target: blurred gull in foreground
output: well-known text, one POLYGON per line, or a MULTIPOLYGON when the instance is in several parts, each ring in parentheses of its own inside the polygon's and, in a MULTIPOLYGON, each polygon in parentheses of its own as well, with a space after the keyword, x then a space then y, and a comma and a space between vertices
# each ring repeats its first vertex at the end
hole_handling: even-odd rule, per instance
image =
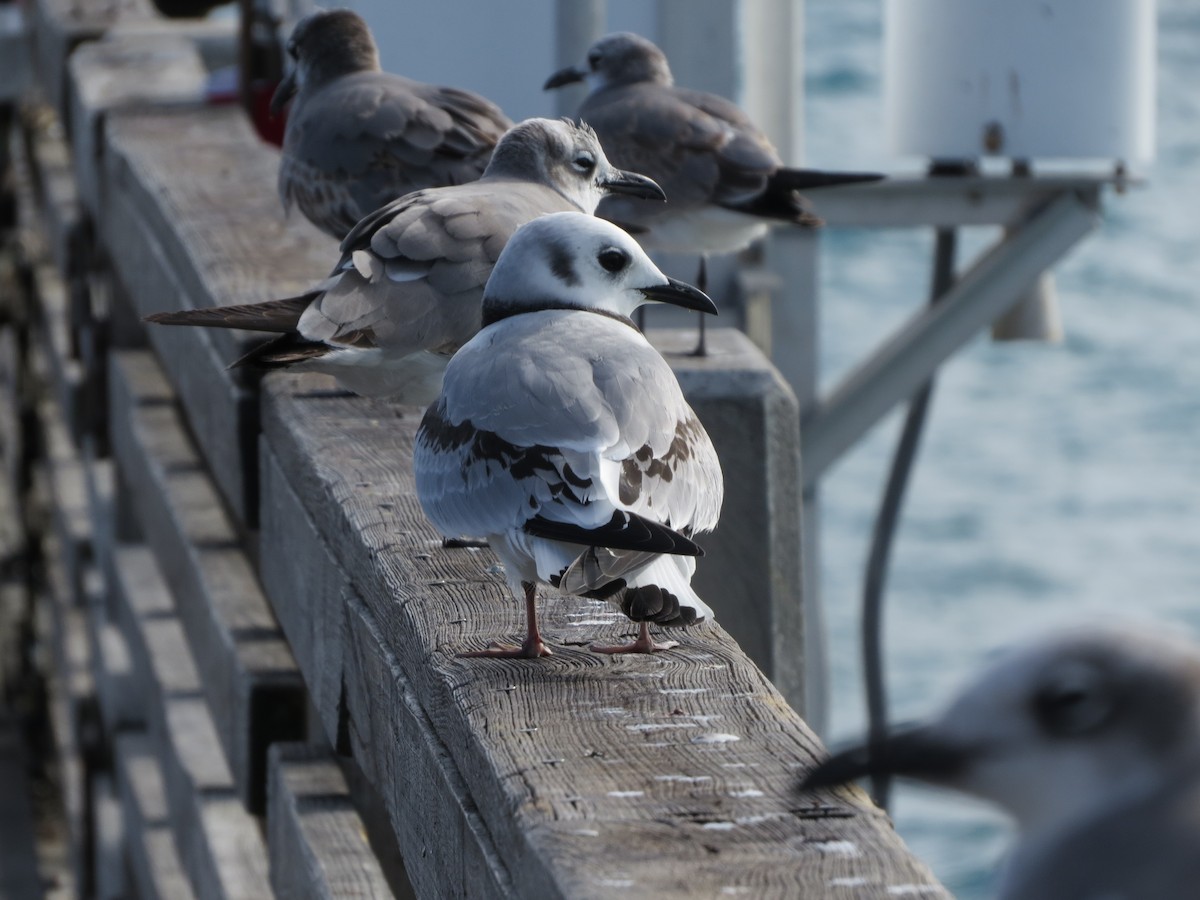
POLYGON ((478 182, 417 192, 394 201, 361 220, 341 244, 342 257, 331 276, 301 296, 262 303, 153 314, 146 320, 160 324, 234 328, 280 333, 279 337, 253 350, 237 362, 271 368, 290 367, 333 374, 345 388, 369 396, 391 395, 404 402, 426 404, 436 398, 448 358, 480 329, 483 286, 508 239, 520 225, 542 214, 563 211, 592 212, 605 193, 622 191, 662 200, 662 191, 649 179, 611 167, 592 131, 563 120, 530 119, 512 128, 500 142, 483 177, 478 182))
POLYGON ((285 132, 278 183, 285 210, 295 203, 306 218, 323 231, 341 240, 362 217, 398 197, 424 188, 463 184, 480 178, 496 143, 512 124, 495 104, 469 91, 427 84, 380 70, 377 48, 366 22, 350 9, 313 11, 296 25, 286 47, 296 63, 271 100, 276 115, 294 95, 285 132))
POLYGON ((771 222, 785 222, 811 226, 819 223, 797 191, 879 179, 880 175, 830 172, 786 167, 770 141, 739 107, 723 97, 675 86, 665 54, 649 40, 628 32, 603 36, 589 49, 585 66, 561 69, 545 82, 546 90, 585 80, 591 90, 578 111, 579 118, 594 128, 613 163, 647 174, 663 187, 669 201, 665 207, 620 199, 605 200, 597 214, 629 229, 647 249, 706 255, 738 251, 765 235, 771 222))
POLYGON ((504 565, 509 586, 526 604, 527 631, 520 647, 496 646, 467 656, 537 657, 550 654, 536 625, 536 585, 544 582, 565 593, 608 600, 639 625, 639 636, 631 645, 592 648, 607 653, 651 652, 675 645, 652 641, 648 625, 687 626, 713 614, 689 585, 700 549, 690 538, 716 526, 724 493, 720 466, 709 437, 685 400, 670 367, 628 318, 644 302, 662 302, 709 313, 717 310, 701 291, 663 276, 632 238, 610 223, 573 212, 544 216, 518 230, 495 265, 483 303, 485 328, 454 357, 447 370, 442 395, 426 414, 417 436, 413 460, 419 499, 429 519, 444 535, 483 534, 504 565))
POLYGON ((993 801, 1015 816, 1021 840, 1006 867, 999 896, 1008 900, 1070 900, 1074 898, 1125 900, 1179 900, 1200 896, 1200 653, 1192 646, 1164 636, 1125 629, 1091 629, 1068 632, 1013 652, 988 670, 932 723, 896 731, 871 753, 865 746, 836 754, 804 778, 802 788, 836 785, 870 773, 887 772, 961 790, 993 801))

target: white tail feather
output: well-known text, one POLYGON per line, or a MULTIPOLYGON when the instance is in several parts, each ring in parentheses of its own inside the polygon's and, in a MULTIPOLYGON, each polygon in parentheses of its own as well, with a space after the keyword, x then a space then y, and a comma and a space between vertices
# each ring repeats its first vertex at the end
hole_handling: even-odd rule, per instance
POLYGON ((629 583, 631 588, 649 585, 655 585, 675 595, 681 606, 695 610, 698 619, 715 617, 713 611, 696 593, 691 586, 690 582, 696 563, 693 557, 673 555, 660 555, 655 560, 632 577, 629 583))

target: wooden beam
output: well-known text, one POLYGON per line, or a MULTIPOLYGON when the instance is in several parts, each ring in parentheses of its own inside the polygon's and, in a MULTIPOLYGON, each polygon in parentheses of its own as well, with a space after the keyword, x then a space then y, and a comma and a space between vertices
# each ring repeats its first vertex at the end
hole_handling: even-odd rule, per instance
POLYGON ((313 744, 277 744, 271 748, 267 829, 271 882, 277 896, 305 900, 331 900, 342 897, 391 899, 393 895, 368 842, 365 827, 353 803, 345 777, 329 750, 313 744))
MULTIPOLYGON (((138 664, 147 715, 151 725, 149 742, 143 747, 154 756, 161 767, 163 803, 154 796, 138 804, 162 811, 179 848, 182 865, 198 897, 269 897, 266 851, 258 826, 240 802, 238 787, 222 747, 216 725, 203 698, 200 672, 187 645, 181 621, 176 616, 171 596, 152 556, 142 548, 121 548, 113 559, 111 588, 138 664)), ((159 821, 155 812, 146 812, 141 818, 159 821)), ((153 781, 154 775, 145 772, 142 776, 153 781)))
MULTIPOLYGON (((254 302, 301 293, 326 275, 338 257, 335 243, 298 218, 286 224, 274 187, 279 157, 259 141, 239 112, 227 107, 196 111, 116 112, 109 114, 103 176, 112 193, 101 224, 115 272, 138 317, 165 310, 254 302)), ((245 371, 226 368, 263 336, 212 329, 155 326, 146 332, 179 397, 196 443, 240 529, 254 528, 258 505, 255 481, 258 428, 255 397, 245 371)))
POLYGON ((131 879, 138 897, 177 898, 187 900, 195 896, 180 859, 170 827, 165 788, 160 764, 157 758, 153 741, 143 733, 128 732, 118 736, 115 745, 115 767, 126 835, 126 853, 131 879))
MULTIPOLYGON (((857 790, 842 791, 831 808, 795 793, 796 777, 813 763, 821 746, 775 689, 718 625, 683 633, 680 649, 651 657, 600 658, 584 648, 629 630, 629 623, 600 601, 549 596, 542 603, 542 623, 556 655, 536 662, 460 659, 455 653, 519 631, 521 615, 486 550, 445 550, 419 510, 409 460, 419 412, 383 402, 329 395, 313 380, 274 376, 265 383, 263 439, 312 528, 291 530, 286 542, 264 533, 260 556, 282 555, 273 570, 331 559, 353 586, 348 596, 322 598, 343 608, 341 672, 319 673, 320 661, 296 652, 309 681, 342 682, 339 710, 324 711, 386 803, 415 890, 548 897, 604 896, 629 889, 647 896, 716 896, 726 889, 820 896, 834 877, 867 877, 871 883, 920 885, 935 897, 941 892, 925 867, 908 856, 885 819, 857 790)), ((275 606, 310 603, 267 582, 275 606)), ((270 476, 264 480, 266 506, 285 502, 270 476)), ((337 572, 318 583, 339 584, 337 572)))
POLYGON ((302 680, 249 561, 171 401, 172 394, 161 369, 149 353, 130 351, 113 354, 109 374, 112 444, 148 544, 153 549, 177 603, 211 711, 243 799, 252 810, 261 810, 265 799, 266 748, 274 740, 295 740, 303 737, 305 701, 302 680))

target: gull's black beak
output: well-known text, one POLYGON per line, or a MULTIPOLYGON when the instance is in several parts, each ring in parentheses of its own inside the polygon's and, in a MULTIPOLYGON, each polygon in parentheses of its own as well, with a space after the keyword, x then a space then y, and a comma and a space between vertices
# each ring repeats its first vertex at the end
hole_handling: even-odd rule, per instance
POLYGON ((833 755, 804 776, 799 785, 800 791, 839 785, 865 776, 885 774, 910 777, 934 783, 943 783, 952 779, 966 767, 972 755, 969 748, 953 743, 927 727, 911 727, 888 736, 873 750, 867 745, 850 748, 833 755))
POLYGON ((804 191, 851 184, 879 182, 885 178, 884 174, 876 173, 848 172, 835 172, 812 169, 798 169, 786 168, 779 170, 771 176, 771 180, 781 186, 791 190, 804 191))
POLYGON ((549 90, 557 88, 582 81, 586 78, 587 73, 574 66, 570 66, 560 70, 549 77, 547 81, 544 83, 543 90, 549 90))
POLYGON ((714 315, 718 314, 717 308, 712 300, 703 292, 693 286, 669 277, 667 284, 641 288, 641 292, 648 300, 660 302, 714 315))
POLYGON ((269 104, 269 111, 272 117, 278 118, 282 113, 284 107, 297 91, 297 81, 294 67, 279 84, 276 89, 269 104))
POLYGON ((653 180, 647 177, 636 173, 614 169, 610 175, 600 181, 600 186, 609 192, 624 194, 646 199, 654 199, 666 202, 667 198, 662 188, 653 180))

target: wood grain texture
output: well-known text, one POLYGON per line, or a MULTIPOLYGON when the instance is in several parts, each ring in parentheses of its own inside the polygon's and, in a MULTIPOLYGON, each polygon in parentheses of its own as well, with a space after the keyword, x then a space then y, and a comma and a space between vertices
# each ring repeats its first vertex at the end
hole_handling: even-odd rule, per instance
POLYGON ((153 17, 150 0, 117 0, 111 3, 92 0, 38 0, 31 4, 30 21, 33 33, 35 81, 64 121, 67 114, 67 94, 66 90, 67 60, 72 51, 82 42, 98 38, 120 19, 153 17))
POLYGON ((267 832, 272 886, 278 896, 303 900, 332 900, 339 897, 392 898, 392 893, 367 840, 365 827, 353 803, 343 773, 327 748, 309 744, 279 744, 271 748, 267 832))
POLYGON ((97 219, 107 198, 99 164, 103 148, 105 118, 112 110, 146 108, 157 105, 198 105, 203 103, 208 74, 197 48, 183 36, 174 36, 161 30, 152 34, 113 34, 107 40, 82 44, 68 59, 68 98, 75 177, 81 204, 97 219))
MULTIPOLYGON (((102 224, 116 272, 139 317, 171 309, 255 302, 300 293, 325 276, 337 259, 336 245, 303 221, 285 222, 274 190, 278 155, 257 139, 240 111, 230 108, 210 108, 196 111, 118 112, 108 116, 103 177, 109 197, 102 224)), ((158 327, 147 332, 178 394, 202 454, 239 523, 253 528, 257 506, 255 478, 258 428, 254 395, 245 389, 256 377, 246 370, 226 371, 226 367, 258 341, 254 336, 211 329, 158 327)))
POLYGON ((801 608, 802 572, 802 507, 799 446, 799 402, 778 371, 744 333, 732 328, 709 328, 707 357, 691 356, 695 335, 691 329, 654 329, 647 336, 671 364, 685 396, 712 439, 722 465, 725 482, 725 497, 718 527, 700 542, 707 553, 693 580, 698 592, 713 608, 718 621, 795 708, 803 712, 804 683, 803 620, 801 608))
POLYGON ((204 700, 200 671, 195 664, 170 594, 150 552, 144 548, 122 546, 113 559, 112 587, 124 626, 130 631, 130 646, 144 686, 144 702, 150 727, 146 744, 161 767, 165 820, 171 827, 182 865, 197 896, 205 898, 248 898, 268 896, 266 850, 258 826, 239 800, 238 787, 222 746, 214 720, 204 700))
POLYGON ((198 669, 206 697, 244 801, 252 811, 261 811, 265 797, 266 748, 274 740, 296 740, 304 735, 305 701, 302 678, 216 491, 181 425, 161 370, 147 352, 114 353, 109 377, 112 445, 148 544, 153 550, 177 604, 198 669))
POLYGON ((144 733, 128 732, 117 737, 114 763, 126 834, 126 855, 132 883, 137 897, 170 900, 187 900, 195 896, 182 865, 170 827, 165 790, 161 768, 153 741, 144 733))
MULTIPOLYGON (((477 884, 480 895, 596 897, 625 895, 797 897, 837 895, 837 879, 858 879, 855 897, 889 897, 889 888, 945 897, 926 867, 909 855, 885 818, 855 789, 808 798, 795 794, 795 781, 821 751, 819 743, 777 691, 720 627, 709 625, 680 634, 681 648, 651 657, 601 657, 579 648, 632 631, 626 620, 601 602, 548 596, 541 604, 543 627, 556 655, 537 661, 460 659, 454 653, 519 633, 522 616, 487 551, 445 550, 420 513, 411 474, 411 445, 420 413, 377 401, 329 395, 322 381, 283 375, 264 381, 264 440, 333 560, 352 582, 343 668, 345 733, 359 762, 387 802, 417 893, 456 895, 477 884)), ((283 552, 300 569, 318 549, 310 545, 275 546, 264 540, 263 554, 283 552)), ((278 608, 292 597, 271 596, 278 608)))

